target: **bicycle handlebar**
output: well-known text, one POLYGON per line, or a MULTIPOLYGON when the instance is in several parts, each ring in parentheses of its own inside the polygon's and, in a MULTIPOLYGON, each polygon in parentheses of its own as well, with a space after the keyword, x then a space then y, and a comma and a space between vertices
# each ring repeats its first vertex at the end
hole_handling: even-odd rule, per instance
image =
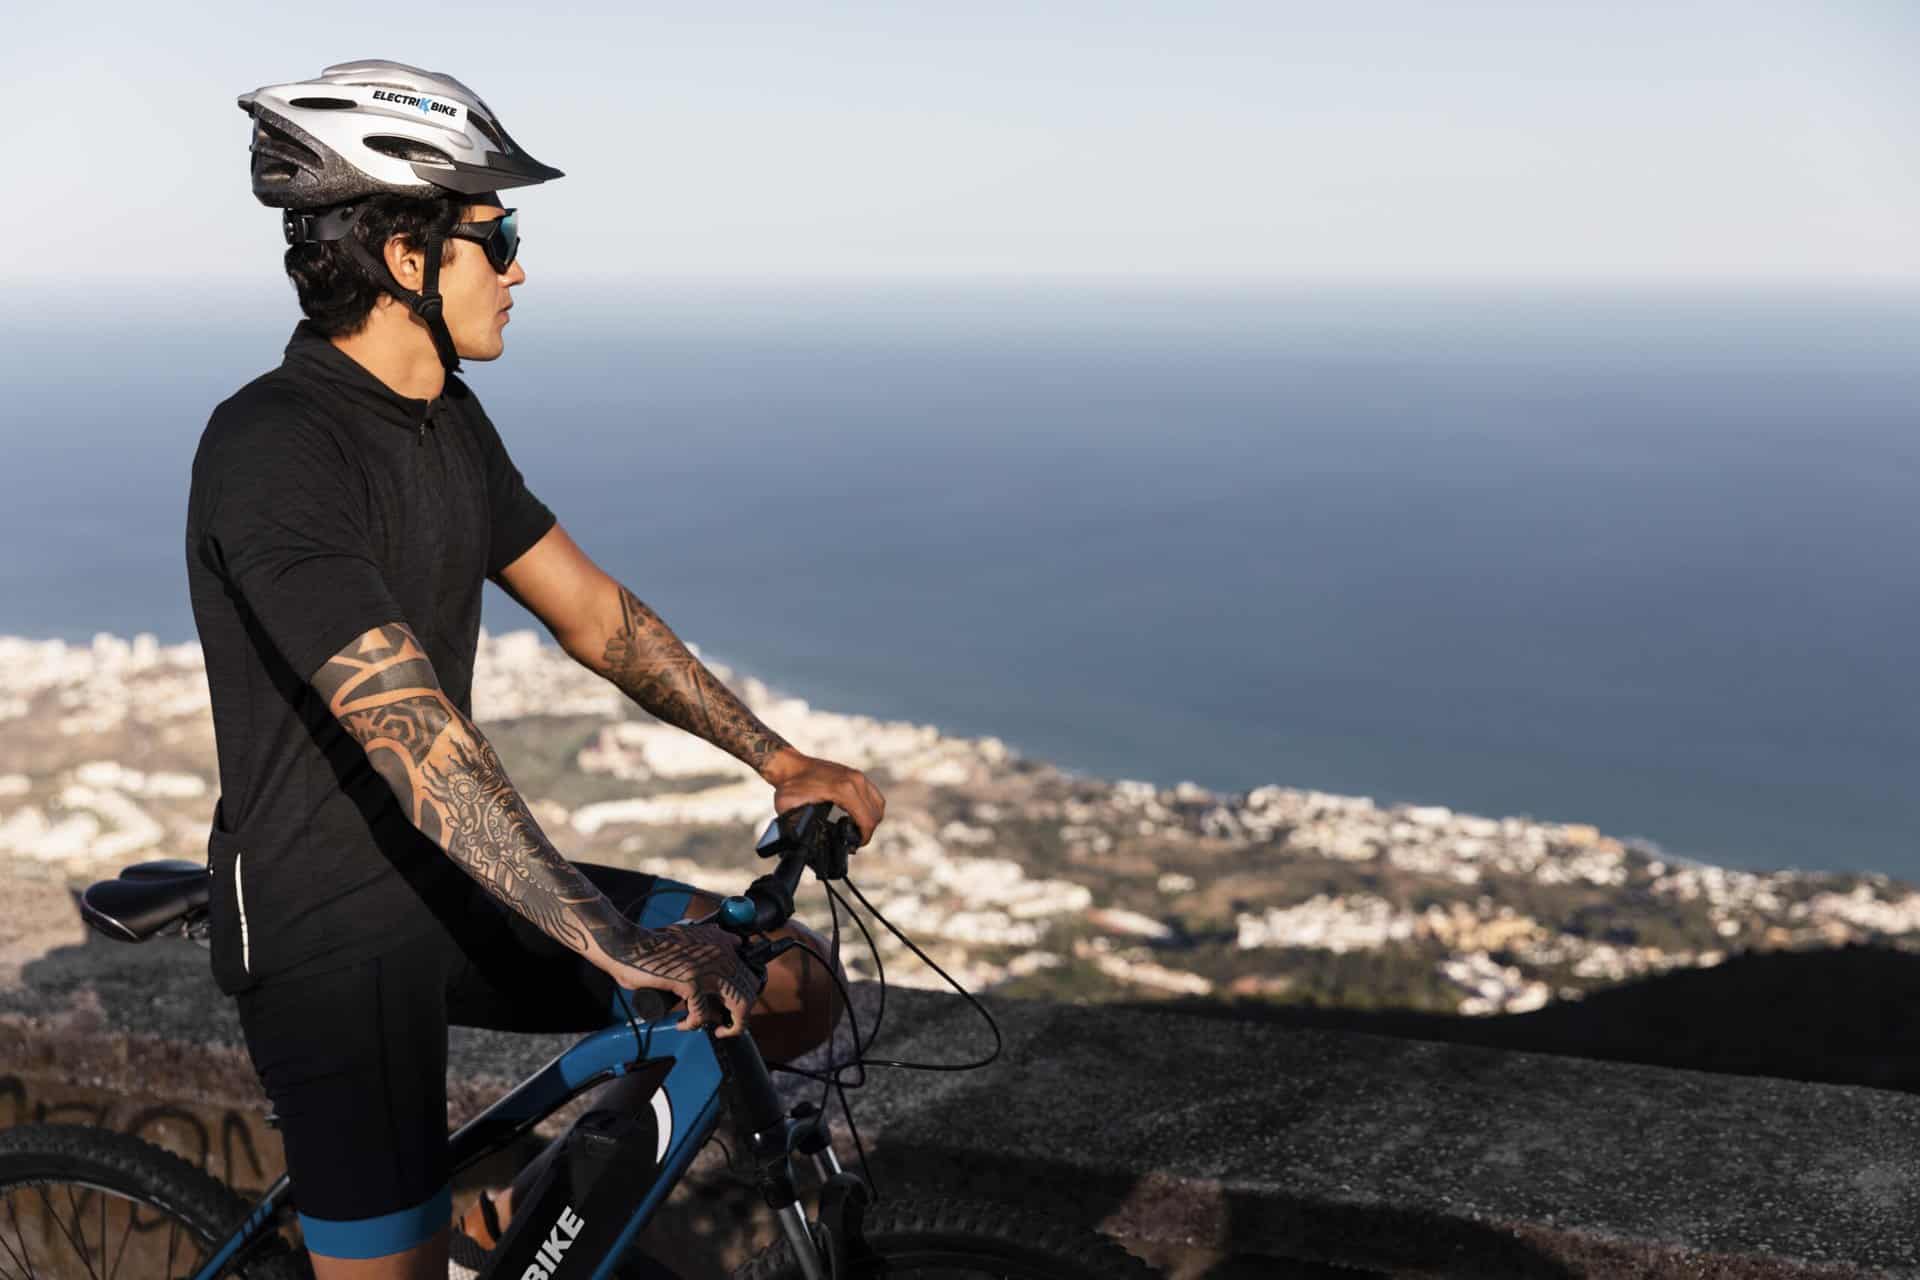
MULTIPOLYGON (((778 857, 775 869, 755 879, 744 894, 723 899, 719 909, 704 922, 714 923, 739 939, 739 951, 748 953, 753 935, 767 933, 784 925, 793 913, 795 895, 804 872, 811 867, 820 880, 844 879, 849 857, 858 844, 859 832, 851 817, 830 802, 818 802, 779 814, 768 826, 755 847, 761 858, 778 857)), ((665 992, 643 988, 628 991, 635 1018, 644 1021, 657 1021, 678 1003, 665 992)), ((764 981, 764 963, 747 954, 746 958, 764 981)))

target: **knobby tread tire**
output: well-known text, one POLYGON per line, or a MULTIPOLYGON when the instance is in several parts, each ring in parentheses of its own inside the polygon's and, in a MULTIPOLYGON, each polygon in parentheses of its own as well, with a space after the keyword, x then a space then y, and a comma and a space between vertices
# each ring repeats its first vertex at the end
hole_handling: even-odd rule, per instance
MULTIPOLYGON (((947 1247, 989 1266, 995 1259, 1045 1266, 1051 1280, 1159 1280, 1159 1274, 1115 1242, 1092 1231, 1033 1216, 1000 1205, 952 1200, 888 1200, 867 1208, 863 1233, 869 1249, 885 1260, 917 1248, 947 1247)), ((781 1238, 734 1272, 733 1280, 800 1280, 802 1273, 787 1241, 781 1238)), ((886 1274, 856 1265, 853 1277, 886 1274)))
MULTIPOLYGON (((134 1195, 175 1217, 208 1248, 219 1243, 239 1225, 252 1206, 222 1182, 173 1153, 141 1139, 102 1128, 74 1125, 32 1124, 0 1129, 0 1192, 30 1180, 84 1180, 134 1195)), ((244 1271, 238 1272, 250 1280, 312 1280, 305 1258, 281 1239, 271 1238, 258 1242, 246 1255, 244 1271)))

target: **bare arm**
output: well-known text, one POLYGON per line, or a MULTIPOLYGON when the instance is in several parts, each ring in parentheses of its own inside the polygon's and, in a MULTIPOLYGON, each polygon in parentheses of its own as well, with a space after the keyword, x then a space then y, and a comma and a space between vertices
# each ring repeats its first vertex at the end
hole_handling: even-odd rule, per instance
POLYGON ((392 789, 411 821, 499 900, 627 986, 668 990, 689 1003, 688 1028, 717 1021, 716 997, 731 1012, 736 1034, 754 997, 751 981, 724 932, 679 925, 644 931, 620 914, 589 880, 553 847, 508 777, 493 747, 443 692, 425 652, 405 624, 395 623, 369 630, 329 660, 313 678, 313 687, 392 789))
POLYGON ((630 590, 599 569, 558 525, 500 574, 500 585, 543 621, 573 658, 611 681, 646 712, 706 740, 744 762, 775 787, 775 808, 780 812, 821 800, 836 802, 850 814, 866 841, 885 814, 884 796, 862 772, 800 753, 760 720, 687 648, 669 626, 630 590))

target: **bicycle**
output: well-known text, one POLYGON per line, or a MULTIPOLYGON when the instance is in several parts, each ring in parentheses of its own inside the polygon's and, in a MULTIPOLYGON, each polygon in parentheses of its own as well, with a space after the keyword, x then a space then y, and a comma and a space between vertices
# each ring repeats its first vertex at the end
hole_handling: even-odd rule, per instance
MULTIPOLYGON (((841 1167, 825 1120, 826 1088, 837 1088, 864 1171, 865 1154, 846 1102, 844 1070, 876 1065, 853 1021, 854 1059, 808 1075, 823 1082, 822 1103, 783 1107, 749 1028, 728 1039, 674 1028, 663 994, 636 990, 621 1021, 585 1035, 448 1138, 456 1172, 509 1145, 570 1100, 602 1083, 634 1074, 653 1086, 646 1109, 587 1111, 556 1141, 556 1155, 516 1211, 478 1280, 599 1280, 636 1273, 671 1277, 659 1265, 627 1251, 718 1127, 723 1101, 733 1115, 763 1203, 775 1213, 781 1235, 734 1273, 736 1280, 875 1280, 879 1277, 990 1275, 1028 1280, 1152 1280, 1155 1272, 1110 1239, 994 1205, 876 1198, 869 1178, 841 1167), (809 1156, 820 1181, 814 1215, 809 1220, 794 1175, 798 1155, 809 1156)), ((312 1274, 304 1252, 282 1233, 297 1193, 284 1173, 252 1205, 204 1171, 141 1139, 87 1126, 27 1125, 0 1132, 0 1190, 7 1212, 0 1224, 0 1280, 78 1277, 117 1280, 133 1246, 134 1275, 198 1280, 236 1274, 251 1280, 296 1280, 312 1274), (56 1253, 65 1266, 36 1266, 56 1253), (174 1265, 182 1241, 192 1253, 174 1265)), ((766 937, 790 918, 802 874, 812 869, 832 903, 835 949, 839 939, 839 881, 915 954, 928 958, 875 909, 845 874, 857 831, 824 802, 782 814, 765 830, 756 851, 777 864, 707 918, 736 937, 741 957, 764 979, 766 965, 799 941, 766 937)), ((209 872, 191 861, 167 860, 135 865, 85 891, 80 908, 89 925, 110 937, 138 943, 167 933, 206 939, 209 872)), ((884 1064, 968 1069, 992 1060, 969 1064, 884 1064)))

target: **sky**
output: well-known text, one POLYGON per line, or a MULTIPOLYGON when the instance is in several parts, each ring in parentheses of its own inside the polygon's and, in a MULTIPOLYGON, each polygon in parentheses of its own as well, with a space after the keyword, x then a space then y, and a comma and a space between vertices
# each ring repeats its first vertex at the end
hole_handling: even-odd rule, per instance
POLYGON ((11 107, 0 126, 9 171, 0 283, 33 286, 84 279, 257 280, 281 252, 276 215, 253 202, 246 182, 248 125, 232 100, 254 86, 310 78, 330 63, 380 56, 454 74, 485 96, 521 145, 568 176, 519 193, 529 273, 571 280, 1113 277, 1154 280, 1909 284, 1920 280, 1920 7, 1907 0, 1530 0, 1344 0, 881 4, 748 0, 726 5, 330 4, 324 8, 209 2, 183 8, 108 0, 79 9, 31 4, 12 16, 0 63, 11 107))

